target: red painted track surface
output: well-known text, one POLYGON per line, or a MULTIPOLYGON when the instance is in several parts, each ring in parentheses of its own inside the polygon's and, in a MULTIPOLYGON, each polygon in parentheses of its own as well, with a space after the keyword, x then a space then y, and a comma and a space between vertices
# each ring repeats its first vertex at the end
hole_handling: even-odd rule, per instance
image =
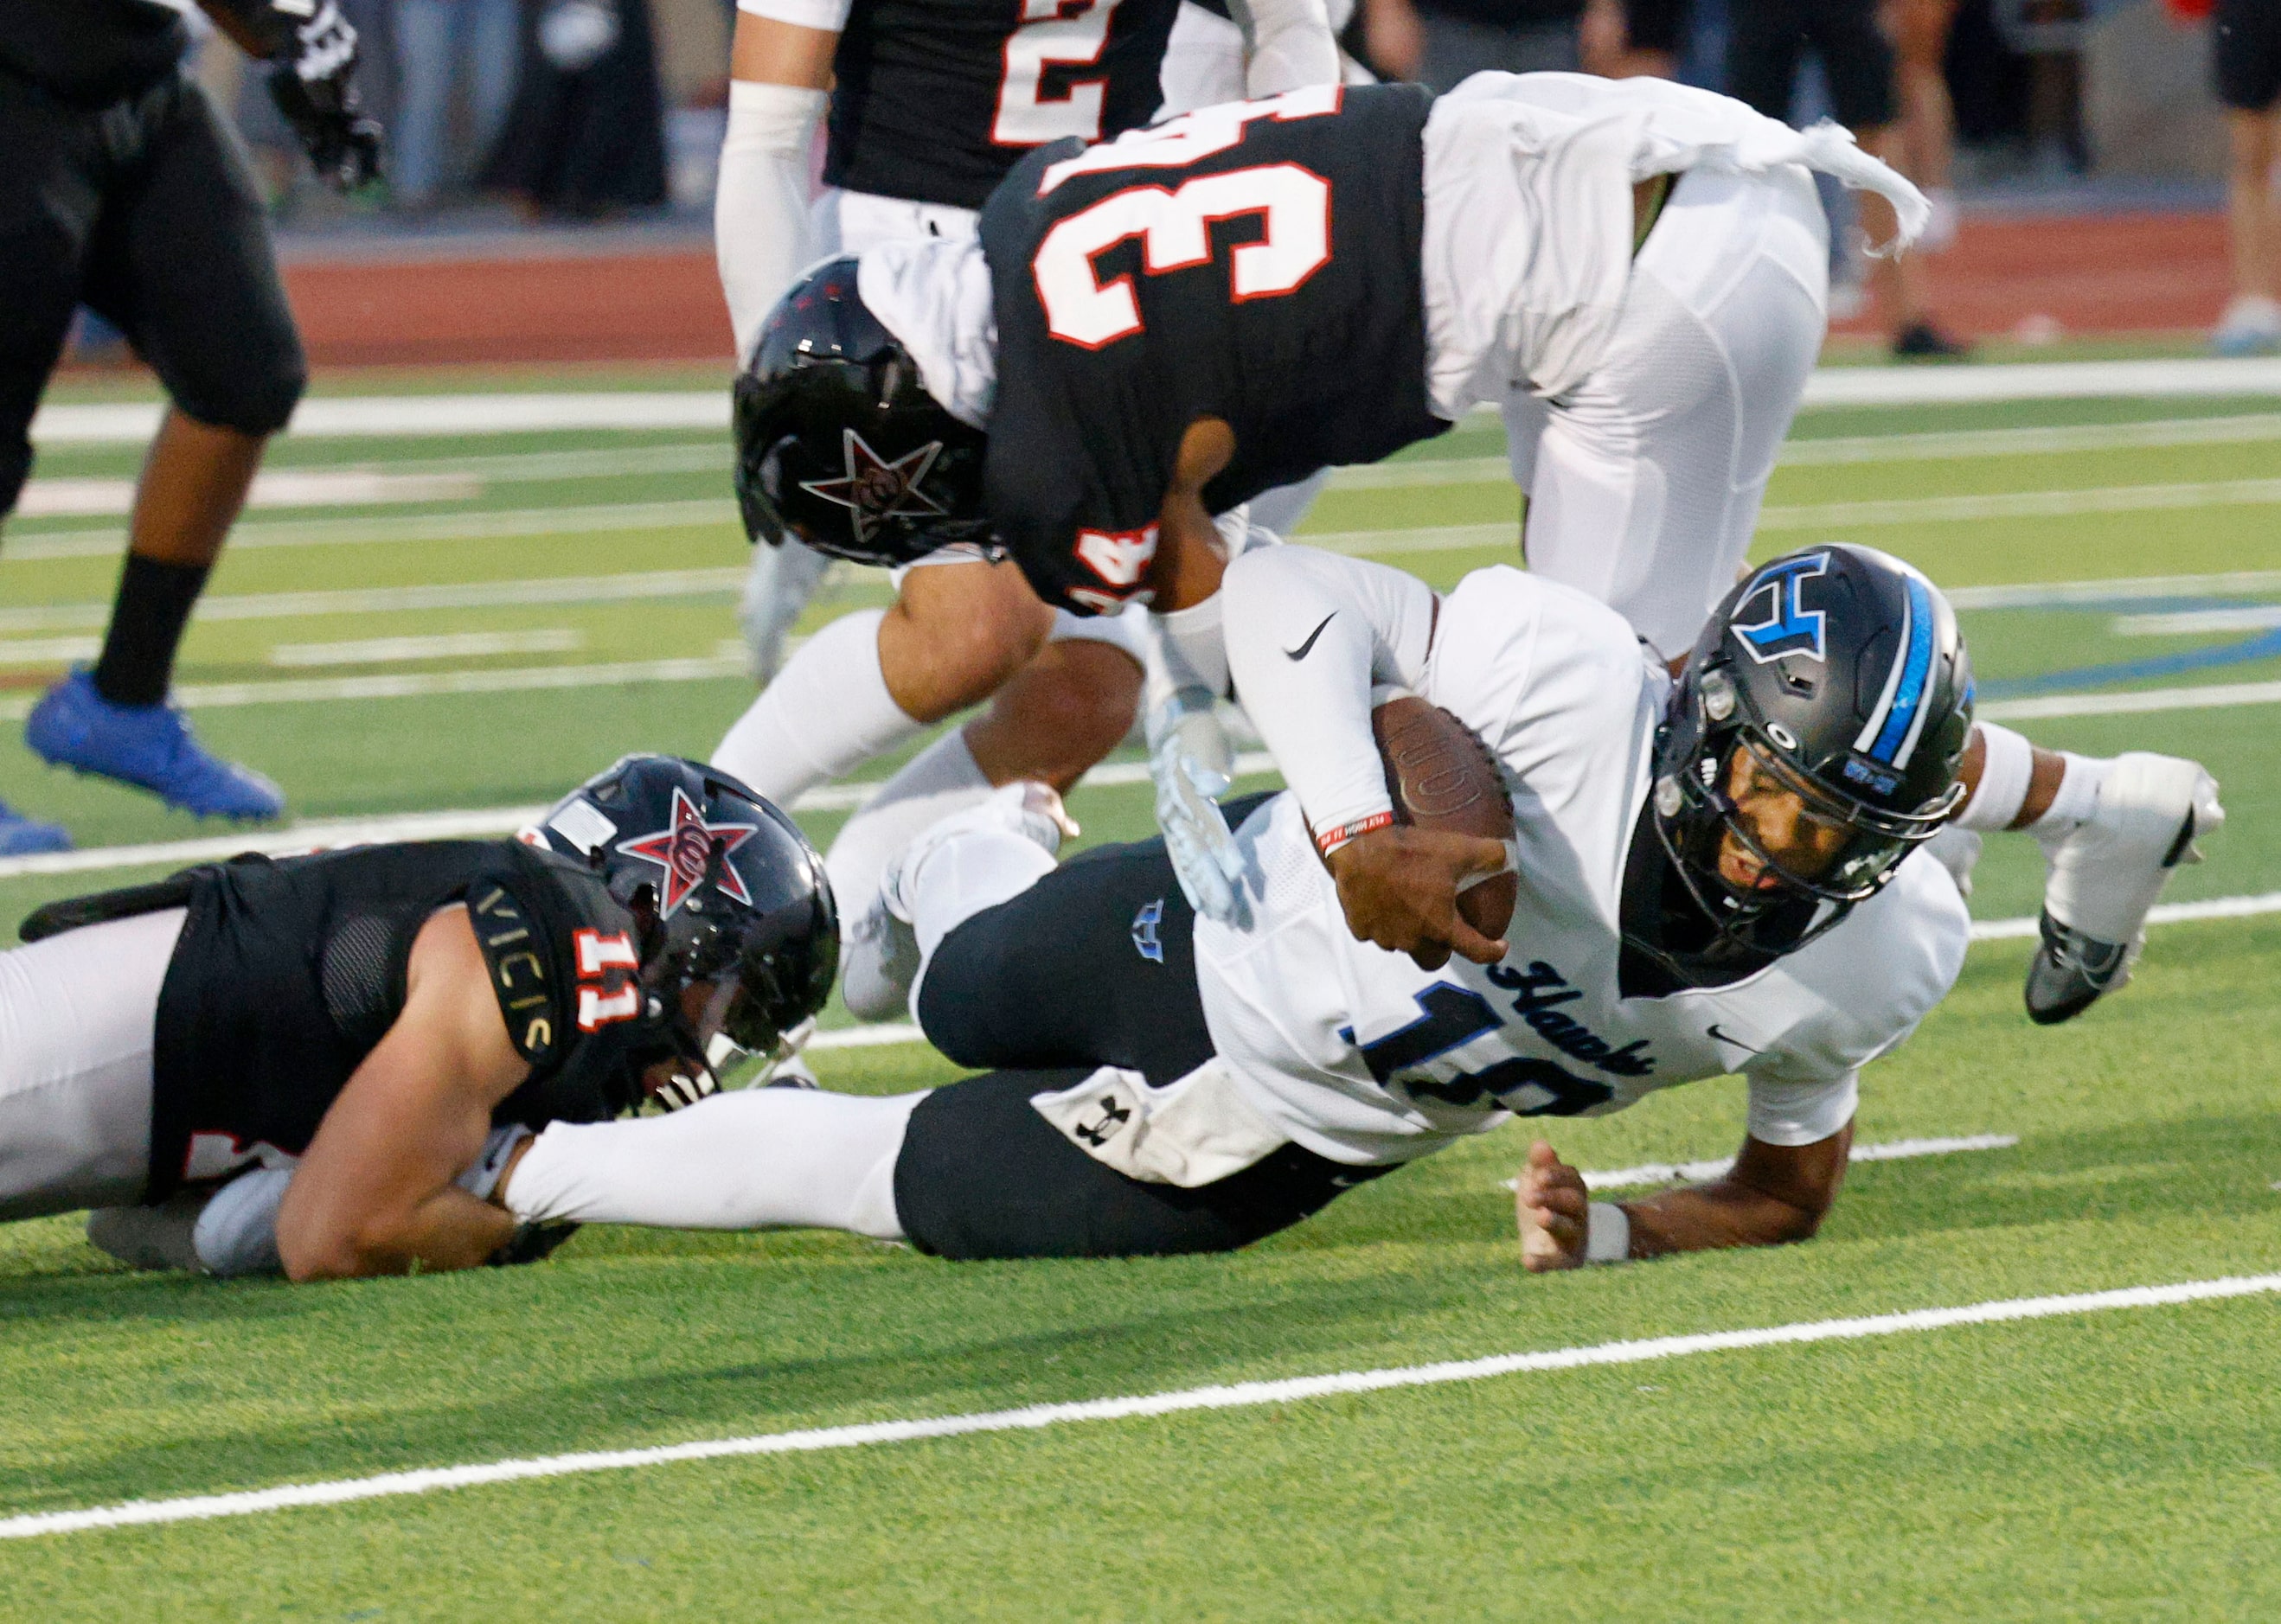
POLYGON ((729 360, 734 345, 711 252, 668 250, 555 258, 526 257, 408 262, 302 263, 286 267, 285 282, 313 362, 321 366, 506 362, 729 360))
MULTIPOLYGON (((2012 335, 2024 319, 2050 319, 2065 335, 2093 335, 2209 327, 2215 323, 2230 291, 2224 217, 2213 213, 1968 219, 1955 248, 1929 259, 1936 319, 1960 335, 1980 337, 2012 335)), ((1846 323, 1840 331, 1875 331, 1872 321, 1846 323)))
MULTIPOLYGON (((288 268, 286 280, 313 361, 324 365, 727 359, 732 344, 710 252, 701 250, 654 250, 610 254, 349 263, 303 262, 288 268)), ((1931 261, 1937 318, 1954 331, 1972 337, 2013 335, 2028 318, 2047 318, 2070 336, 2208 327, 2215 320, 2227 292, 2223 218, 2213 213, 1968 219, 1959 245, 1931 261)), ((1846 324, 1840 331, 1875 331, 1873 319, 1846 324)))

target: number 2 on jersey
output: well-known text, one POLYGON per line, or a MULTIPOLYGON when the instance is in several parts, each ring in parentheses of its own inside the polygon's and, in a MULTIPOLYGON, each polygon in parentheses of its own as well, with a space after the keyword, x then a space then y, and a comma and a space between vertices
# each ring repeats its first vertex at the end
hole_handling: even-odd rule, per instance
POLYGON ((1099 78, 1072 81, 1064 96, 1047 99, 1040 94, 1047 68, 1055 64, 1086 65, 1098 61, 1105 47, 1112 15, 1120 0, 1023 0, 1023 21, 1007 39, 1003 50, 1004 67, 991 139, 1001 145, 1034 146, 1073 135, 1090 142, 1100 139, 1107 83, 1099 78))

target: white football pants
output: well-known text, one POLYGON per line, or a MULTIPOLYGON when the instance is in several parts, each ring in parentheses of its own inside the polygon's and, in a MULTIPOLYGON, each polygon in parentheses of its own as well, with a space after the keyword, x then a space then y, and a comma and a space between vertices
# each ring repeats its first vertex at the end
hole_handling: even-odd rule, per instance
POLYGON ((1788 432, 1823 337, 1827 302, 1827 223, 1811 180, 1802 169, 1786 169, 1759 177, 1690 171, 1679 179, 1635 263, 1623 312, 1605 358, 1581 388, 1555 402, 1516 393, 1504 406, 1513 476, 1528 498, 1523 543, 1529 569, 1589 593, 1618 610, 1665 659, 1685 654, 1744 562, 1778 450, 1788 432))
POLYGON ((151 1147, 155 1016, 160 989, 187 912, 174 909, 87 927, 0 953, 0 1221, 138 1202, 147 1186, 151 1147))

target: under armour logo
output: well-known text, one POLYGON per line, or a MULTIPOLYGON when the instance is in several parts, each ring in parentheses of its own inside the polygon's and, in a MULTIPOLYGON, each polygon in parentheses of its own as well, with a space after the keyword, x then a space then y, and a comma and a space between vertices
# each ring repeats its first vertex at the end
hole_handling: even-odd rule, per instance
POLYGON ((1784 559, 1761 572, 1739 601, 1731 619, 1733 631, 1756 661, 1764 664, 1792 654, 1820 661, 1825 658, 1825 614, 1821 611, 1804 608, 1801 593, 1803 581, 1825 574, 1830 556, 1826 552, 1784 559), (1763 618, 1745 623, 1744 614, 1760 612, 1763 618))
POLYGON ((1105 1144, 1133 1115, 1132 1110, 1112 1099, 1107 1105, 1101 1121, 1091 1125, 1078 1124, 1071 1130, 1075 1137, 1097 1149, 1105 1144))
POLYGON ((1162 919, 1164 903, 1162 897, 1145 904, 1135 916, 1131 931, 1132 938, 1137 951, 1143 958, 1152 963, 1162 964, 1164 960, 1164 950, 1158 935, 1158 927, 1162 919))

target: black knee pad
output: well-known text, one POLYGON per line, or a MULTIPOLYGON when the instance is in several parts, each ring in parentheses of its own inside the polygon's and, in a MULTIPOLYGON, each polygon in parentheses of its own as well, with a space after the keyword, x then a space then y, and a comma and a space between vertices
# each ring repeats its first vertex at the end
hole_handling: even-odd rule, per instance
POLYGON ((264 437, 284 430, 305 389, 308 374, 306 360, 297 334, 290 327, 266 335, 244 349, 232 349, 226 366, 170 368, 175 375, 162 378, 176 406, 190 418, 203 424, 264 437))

